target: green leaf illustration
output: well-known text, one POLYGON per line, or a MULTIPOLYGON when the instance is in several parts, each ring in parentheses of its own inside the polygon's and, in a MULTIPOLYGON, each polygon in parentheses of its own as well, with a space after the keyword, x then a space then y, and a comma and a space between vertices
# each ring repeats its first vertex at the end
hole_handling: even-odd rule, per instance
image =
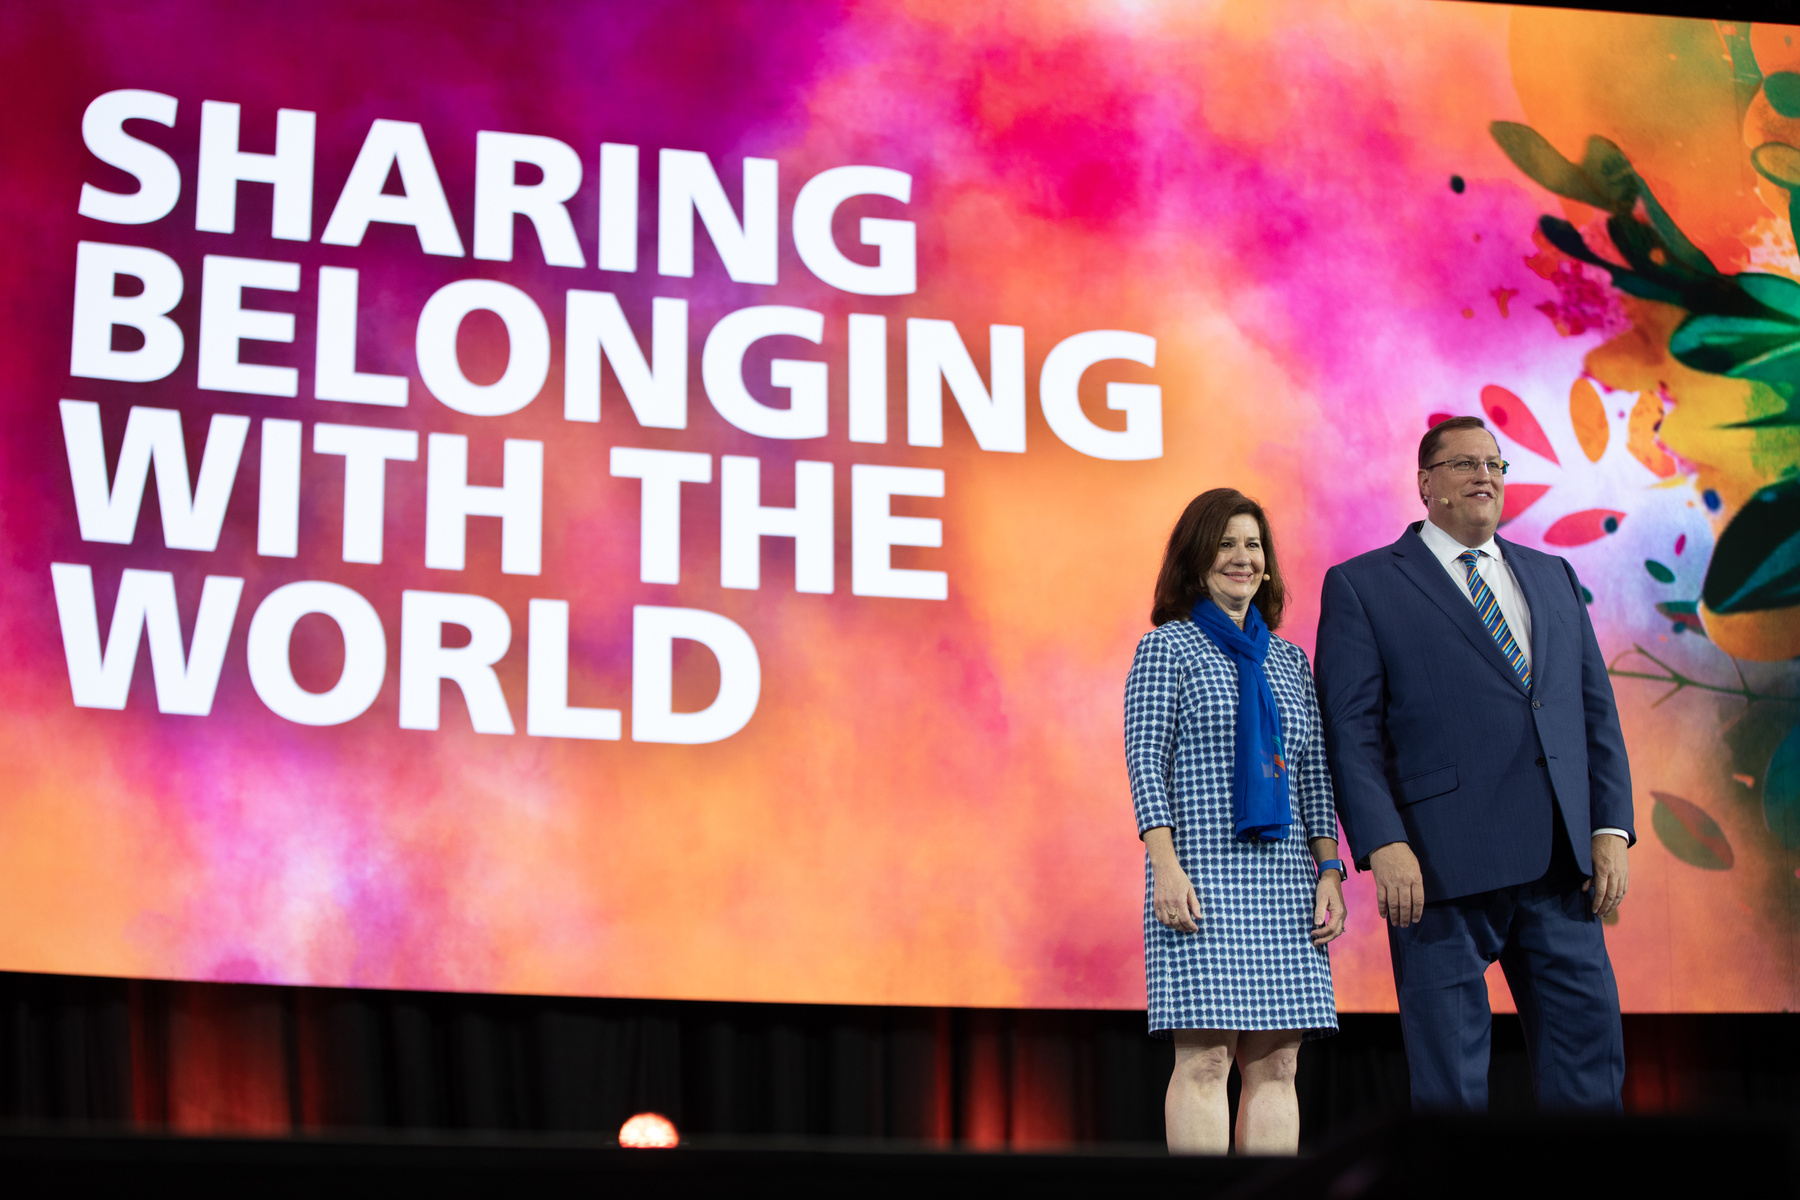
POLYGON ((1652 226, 1660 237, 1669 256, 1673 261, 1700 275, 1717 277, 1721 275, 1710 259, 1681 232, 1648 187, 1640 182, 1640 193, 1652 226))
POLYGON ((1670 338, 1670 353, 1679 361, 1692 368, 1714 374, 1774 382, 1800 382, 1800 323, 1764 316, 1746 316, 1711 313, 1697 313, 1685 319, 1670 338))
POLYGON ((1607 231, 1615 246, 1635 273, 1654 277, 1662 274, 1662 265, 1656 261, 1656 252, 1663 249, 1662 239, 1652 227, 1625 216, 1613 216, 1607 220, 1607 231))
POLYGON ((1643 182, 1621 149, 1608 139, 1598 136, 1589 137, 1579 169, 1582 175, 1611 201, 1608 206, 1617 214, 1627 214, 1635 207, 1637 200, 1647 192, 1643 182))
MULTIPOLYGON (((1767 273, 1723 274, 1679 229, 1617 145, 1601 137, 1589 138, 1581 164, 1572 163, 1531 127, 1500 121, 1489 124, 1491 137, 1523 172, 1555 194, 1608 211, 1607 234, 1623 263, 1604 258, 1588 246, 1581 232, 1569 221, 1544 214, 1537 223, 1541 234, 1560 253, 1607 271, 1614 287, 1627 294, 1684 308, 1689 314, 1669 339, 1670 354, 1692 369, 1754 382, 1779 394, 1787 403, 1782 410, 1724 426, 1735 430, 1800 426, 1800 411, 1792 404, 1800 376, 1800 283, 1767 273)), ((1747 39, 1735 30, 1721 35, 1729 45, 1741 113, 1764 84, 1747 39)), ((1752 159, 1764 176, 1784 185, 1800 186, 1800 149, 1779 142, 1759 147, 1752 159)), ((1800 112, 1800 73, 1783 73, 1767 78, 1772 104, 1792 102, 1800 112)))
POLYGON ((1656 604, 1655 608, 1657 612, 1675 624, 1676 632, 1686 632, 1703 639, 1708 638, 1698 612, 1698 601, 1671 601, 1656 604))
POLYGON ((1544 215, 1539 221, 1540 230, 1556 249, 1581 261, 1610 270, 1619 270, 1618 266, 1599 257, 1589 249, 1578 230, 1569 221, 1544 215))
POLYGON ((1800 150, 1781 142, 1771 142, 1758 147, 1752 151, 1751 162, 1754 169, 1765 178, 1790 191, 1800 187, 1800 150))
POLYGON ((1788 118, 1800 117, 1800 75, 1792 72, 1777 72, 1766 77, 1763 84, 1764 95, 1778 114, 1788 118))
POLYGON ((1763 805, 1765 822, 1782 846, 1788 849, 1800 849, 1800 725, 1796 725, 1787 734, 1776 750, 1765 774, 1763 789, 1763 805))
POLYGON ((1717 541, 1701 594, 1707 606, 1716 613, 1731 614, 1800 606, 1800 479, 1791 478, 1761 490, 1737 513, 1717 541))
MULTIPOLYGON (((1565 158, 1542 136, 1528 126, 1497 120, 1490 125, 1490 132, 1496 143, 1525 174, 1553 193, 1594 207, 1617 212, 1630 210, 1636 195, 1621 205, 1620 197, 1610 194, 1603 182, 1592 179, 1579 167, 1565 158)), ((1590 139, 1590 154, 1594 142, 1603 139, 1590 139)))
POLYGON ((1680 861, 1705 870, 1729 870, 1735 863, 1734 853, 1722 830, 1710 815, 1696 805, 1678 796, 1654 791, 1650 793, 1656 802, 1652 814, 1652 826, 1661 842, 1680 861))
POLYGON ((1721 41, 1726 45, 1731 60, 1738 126, 1742 126, 1749 108, 1763 88, 1764 76, 1757 62, 1748 22, 1727 23, 1720 22, 1716 25, 1721 41))
POLYGON ((1734 276, 1738 286, 1759 303, 1800 323, 1800 284, 1786 277, 1765 273, 1747 272, 1734 276))
POLYGON ((1540 230, 1556 249, 1576 259, 1604 269, 1610 273, 1614 286, 1625 292, 1644 298, 1677 305, 1685 305, 1685 294, 1681 287, 1644 276, 1601 258, 1588 249, 1580 234, 1570 222, 1544 215, 1539 221, 1540 230))
POLYGON ((1742 422, 1732 423, 1721 427, 1728 429, 1756 429, 1795 426, 1800 425, 1800 410, 1790 407, 1783 412, 1742 422))
POLYGON ((1701 312, 1687 318, 1670 338, 1670 352, 1686 365, 1712 373, 1776 383, 1800 383, 1800 284, 1779 276, 1761 273, 1743 273, 1732 278, 1744 297, 1753 302, 1740 312, 1701 312))
POLYGON ((1782 427, 1800 425, 1800 407, 1794 406, 1796 387, 1795 383, 1759 381, 1753 388, 1750 401, 1753 411, 1764 408, 1764 404, 1771 399, 1780 401, 1783 407, 1778 411, 1763 411, 1758 415, 1744 421, 1722 425, 1725 429, 1782 427))

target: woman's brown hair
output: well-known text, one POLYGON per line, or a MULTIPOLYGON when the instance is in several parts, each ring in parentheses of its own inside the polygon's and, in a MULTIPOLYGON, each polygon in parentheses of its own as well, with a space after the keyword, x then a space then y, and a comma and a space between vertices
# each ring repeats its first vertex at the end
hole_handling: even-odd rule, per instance
POLYGON ((1267 577, 1252 598, 1271 632, 1279 626, 1285 604, 1285 590, 1266 513, 1257 502, 1232 488, 1216 488, 1203 493, 1190 502, 1172 530, 1155 588, 1151 618, 1153 626, 1188 617, 1197 600, 1208 595, 1204 581, 1216 559, 1230 519, 1238 515, 1253 515, 1259 527, 1267 577))

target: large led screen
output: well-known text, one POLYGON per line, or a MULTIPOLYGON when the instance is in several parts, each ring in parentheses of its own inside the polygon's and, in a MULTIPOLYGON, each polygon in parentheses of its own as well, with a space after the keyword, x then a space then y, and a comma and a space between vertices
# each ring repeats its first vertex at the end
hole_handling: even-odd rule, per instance
MULTIPOLYGON (((1417 520, 1413 448, 1441 415, 1484 414, 1512 464, 1505 536, 1569 558, 1585 585, 1631 749, 1638 833, 1630 897, 1607 933, 1628 1010, 1772 1009, 1800 1006, 1800 479, 1800 271, 1789 205, 1800 180, 1800 29, 1421 0, 1020 3, 81 3, 0 11, 0 298, 0 765, 0 969, 216 980, 733 1000, 1074 1007, 1142 1005, 1142 862, 1122 763, 1121 693, 1169 526, 1194 493, 1231 484, 1267 503, 1294 599, 1284 634, 1311 652, 1323 572, 1417 520)), ((1333 958, 1342 1008, 1391 1008, 1389 961, 1366 875, 1333 958)))

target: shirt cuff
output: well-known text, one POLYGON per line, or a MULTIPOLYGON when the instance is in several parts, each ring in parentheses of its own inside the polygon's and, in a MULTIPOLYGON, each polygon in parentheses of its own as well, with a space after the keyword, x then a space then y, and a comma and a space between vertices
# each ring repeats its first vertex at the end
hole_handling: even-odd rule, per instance
POLYGON ((1606 835, 1610 835, 1625 839, 1629 844, 1630 836, 1625 830, 1612 827, 1595 828, 1592 832, 1593 836, 1606 835))

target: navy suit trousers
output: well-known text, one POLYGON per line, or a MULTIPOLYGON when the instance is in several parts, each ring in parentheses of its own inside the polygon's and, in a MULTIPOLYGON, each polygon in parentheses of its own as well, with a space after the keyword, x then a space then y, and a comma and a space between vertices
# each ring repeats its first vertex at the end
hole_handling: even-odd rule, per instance
POLYGON ((1426 905, 1423 919, 1409 928, 1388 927, 1415 1111, 1486 1110, 1492 1020, 1484 972, 1498 959, 1512 990, 1524 1030, 1540 1111, 1620 1112, 1624 1061, 1618 992, 1602 934, 1559 817, 1551 866, 1540 880, 1426 905))

